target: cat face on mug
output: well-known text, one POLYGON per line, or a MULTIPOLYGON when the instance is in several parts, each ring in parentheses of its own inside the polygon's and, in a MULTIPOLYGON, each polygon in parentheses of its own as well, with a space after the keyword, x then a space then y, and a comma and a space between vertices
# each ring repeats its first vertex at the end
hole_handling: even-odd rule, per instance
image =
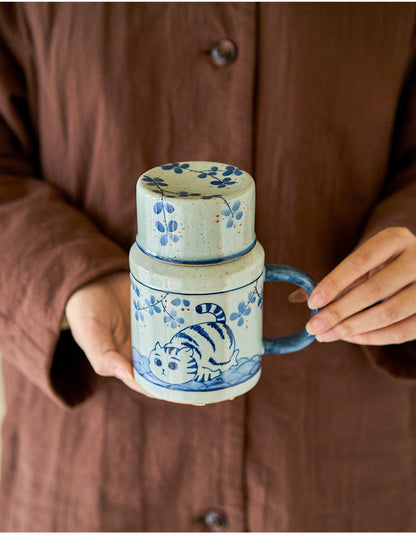
POLYGON ((166 345, 162 347, 158 342, 155 347, 151 352, 149 357, 150 365, 150 369, 154 376, 166 382, 174 384, 180 384, 185 383, 193 379, 195 375, 194 369, 190 366, 194 361, 192 357, 192 348, 178 348, 171 345, 166 345))

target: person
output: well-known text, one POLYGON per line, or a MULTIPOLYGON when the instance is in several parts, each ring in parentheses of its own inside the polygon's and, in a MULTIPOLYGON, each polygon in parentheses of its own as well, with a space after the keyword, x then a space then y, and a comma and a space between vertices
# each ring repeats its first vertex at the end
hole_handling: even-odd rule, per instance
MULTIPOLYGON (((0 341, 7 394, 7 413, 4 421, 0 494, 0 526, 3 531, 199 531, 205 529, 243 531, 415 531, 416 323, 415 8, 414 3, 223 3, 8 3, 0 5, 0 231, 0 341), (266 251, 266 261, 301 267, 319 282, 308 304, 322 309, 306 326, 319 340, 293 355, 263 357, 261 381, 250 392, 231 401, 206 406, 178 405, 146 396, 133 381, 130 338, 128 252, 136 231, 135 185, 137 177, 152 166, 190 160, 221 161, 249 171, 256 178, 257 234, 266 251)), ((290 296, 286 283, 265 288, 264 336, 284 335, 305 324, 308 310, 299 291, 290 296)))

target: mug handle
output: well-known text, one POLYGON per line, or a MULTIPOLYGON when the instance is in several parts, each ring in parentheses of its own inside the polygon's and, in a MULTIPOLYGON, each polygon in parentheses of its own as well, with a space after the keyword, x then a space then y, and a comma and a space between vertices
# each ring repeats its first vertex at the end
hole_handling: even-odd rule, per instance
MULTIPOLYGON (((263 354, 279 354, 295 352, 304 348, 310 344, 315 340, 315 336, 311 335, 304 328, 292 335, 275 338, 263 338, 263 354)), ((290 282, 301 287, 310 295, 316 285, 315 281, 307 274, 301 270, 290 266, 282 265, 265 265, 265 281, 269 281, 290 282)), ((311 311, 311 317, 320 310, 316 309, 311 311)))

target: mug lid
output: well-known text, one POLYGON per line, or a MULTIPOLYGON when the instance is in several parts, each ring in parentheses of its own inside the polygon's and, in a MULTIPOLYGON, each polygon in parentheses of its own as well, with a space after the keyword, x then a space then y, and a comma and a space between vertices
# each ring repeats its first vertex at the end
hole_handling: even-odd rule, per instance
POLYGON ((145 253, 159 259, 176 263, 200 264, 215 263, 233 259, 250 251, 256 243, 254 228, 255 196, 255 187, 253 178, 246 172, 235 166, 216 162, 194 161, 172 163, 155 167, 142 174, 137 181, 137 233, 136 242, 139 248, 145 253))

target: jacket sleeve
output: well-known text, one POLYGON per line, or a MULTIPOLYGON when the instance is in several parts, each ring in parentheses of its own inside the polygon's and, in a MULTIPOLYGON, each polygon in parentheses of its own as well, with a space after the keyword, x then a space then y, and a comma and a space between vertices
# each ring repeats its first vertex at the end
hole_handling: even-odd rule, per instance
MULTIPOLYGON (((414 56, 402 94, 398 109, 389 170, 383 195, 370 214, 361 242, 363 242, 376 233, 388 227, 398 226, 409 228, 416 236, 416 60, 414 56)), ((416 383, 416 340, 399 345, 378 346, 369 346, 363 347, 365 352, 375 366, 382 372, 391 377, 407 382, 416 383)))
MULTIPOLYGON (((61 336, 61 326, 67 300, 76 289, 88 282, 110 272, 128 269, 128 255, 122 248, 101 233, 87 216, 67 203, 56 189, 45 181, 41 176, 36 140, 36 129, 31 118, 25 88, 25 71, 20 58, 16 56, 12 33, 3 32, 6 18, 2 14, 3 22, 0 21, 0 348, 3 359, 17 368, 46 394, 61 405, 74 405, 85 399, 92 391, 96 380, 85 356, 72 340, 68 331, 61 336)), ((18 26, 18 21, 12 19, 15 15, 10 7, 10 20, 18 26)))

